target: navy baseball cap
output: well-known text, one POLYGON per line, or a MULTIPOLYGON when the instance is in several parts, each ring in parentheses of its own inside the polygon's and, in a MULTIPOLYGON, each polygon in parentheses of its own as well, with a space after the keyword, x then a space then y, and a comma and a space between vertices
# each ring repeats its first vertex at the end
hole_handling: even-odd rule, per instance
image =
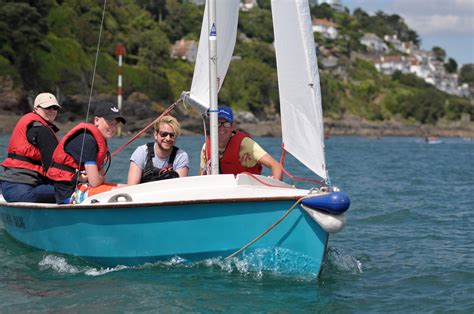
POLYGON ((233 121, 233 112, 231 108, 223 105, 218 107, 218 117, 219 119, 223 119, 227 121, 232 123, 233 121))
POLYGON ((125 124, 126 122, 125 118, 120 113, 118 108, 113 104, 109 102, 104 102, 100 103, 97 103, 95 107, 94 116, 98 117, 102 117, 109 120, 113 120, 116 119, 125 124))

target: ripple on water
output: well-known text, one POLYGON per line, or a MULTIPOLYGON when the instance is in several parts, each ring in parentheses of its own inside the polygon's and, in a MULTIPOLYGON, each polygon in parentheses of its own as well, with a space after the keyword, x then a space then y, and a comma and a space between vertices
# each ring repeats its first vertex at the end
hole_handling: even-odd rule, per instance
MULTIPOLYGON (((88 276, 100 276, 115 272, 151 268, 199 268, 203 267, 213 269, 218 269, 224 272, 231 273, 235 273, 260 279, 266 274, 282 276, 288 276, 308 280, 314 280, 318 274, 311 271, 315 268, 314 261, 289 250, 283 249, 258 249, 248 252, 244 252, 242 255, 228 259, 220 257, 207 259, 194 262, 189 261, 177 256, 167 260, 154 263, 148 263, 134 267, 121 265, 110 268, 103 268, 89 265, 80 260, 68 257, 52 254, 48 254, 43 257, 38 264, 40 271, 53 271, 60 274, 66 274, 75 275, 82 274, 88 276)), ((342 263, 342 258, 339 258, 339 263, 342 263)))

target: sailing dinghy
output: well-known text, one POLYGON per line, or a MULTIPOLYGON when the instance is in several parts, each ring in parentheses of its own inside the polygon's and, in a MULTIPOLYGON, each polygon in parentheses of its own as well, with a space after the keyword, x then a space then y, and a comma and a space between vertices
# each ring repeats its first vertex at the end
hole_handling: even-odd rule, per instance
MULTIPOLYGON (((329 234, 340 231, 345 225, 344 212, 349 208, 349 197, 335 188, 323 187, 310 190, 296 188, 284 182, 265 177, 246 174, 232 175, 214 175, 186 177, 135 185, 95 195, 76 205, 66 205, 0 202, 0 215, 6 231, 14 238, 30 246, 46 251, 78 256, 86 260, 106 266, 152 263, 177 257, 191 261, 217 257, 234 259, 243 256, 257 258, 264 270, 313 275, 317 276, 321 270, 327 247, 329 234)), ((328 180, 324 152, 324 137, 319 80, 308 0, 272 0, 272 6, 278 74, 284 148, 305 166, 324 180, 328 180)), ((217 92, 225 77, 235 43, 239 5, 239 0, 207 1, 194 77, 191 92, 183 94, 184 100, 210 116, 211 142, 217 128, 217 92)))

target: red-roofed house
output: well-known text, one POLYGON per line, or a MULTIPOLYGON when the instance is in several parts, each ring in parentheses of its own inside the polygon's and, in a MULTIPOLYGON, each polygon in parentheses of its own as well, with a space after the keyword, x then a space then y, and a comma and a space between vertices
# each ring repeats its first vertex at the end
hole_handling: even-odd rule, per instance
POLYGON ((410 67, 408 60, 404 57, 399 55, 388 55, 380 57, 380 60, 375 63, 375 66, 378 71, 384 74, 389 75, 393 74, 397 69, 403 73, 409 73, 410 67))
POLYGON ((171 57, 177 59, 181 59, 189 61, 194 63, 196 59, 198 47, 198 44, 193 40, 186 40, 182 39, 177 41, 176 41, 171 50, 171 57))
POLYGON ((312 26, 313 32, 317 32, 322 34, 324 37, 328 38, 333 39, 337 38, 338 33, 337 28, 337 24, 325 19, 321 19, 313 18, 312 21, 312 26))

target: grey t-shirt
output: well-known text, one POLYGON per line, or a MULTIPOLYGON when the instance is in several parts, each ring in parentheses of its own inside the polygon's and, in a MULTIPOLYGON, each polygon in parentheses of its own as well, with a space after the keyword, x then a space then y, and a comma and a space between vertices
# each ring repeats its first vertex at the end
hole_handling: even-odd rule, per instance
MULTIPOLYGON (((145 167, 146 163, 147 153, 148 155, 147 148, 147 144, 140 146, 139 145, 130 158, 130 161, 132 161, 143 171, 145 167)), ((173 168, 175 171, 184 167, 189 168, 189 158, 187 153, 180 148, 177 152, 176 157, 173 163, 173 168)), ((163 159, 158 158, 156 155, 152 158, 153 166, 160 169, 167 165, 169 158, 163 159)))

